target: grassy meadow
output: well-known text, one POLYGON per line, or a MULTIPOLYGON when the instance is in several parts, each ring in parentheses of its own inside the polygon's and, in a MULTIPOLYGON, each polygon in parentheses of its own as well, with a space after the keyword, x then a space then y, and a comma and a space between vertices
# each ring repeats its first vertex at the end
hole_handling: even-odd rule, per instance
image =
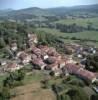
POLYGON ((88 27, 86 26, 90 23, 92 23, 93 26, 97 28, 98 26, 98 18, 97 17, 95 18, 72 18, 74 19, 70 18, 61 20, 54 22, 57 23, 69 25, 75 23, 80 26, 88 27))

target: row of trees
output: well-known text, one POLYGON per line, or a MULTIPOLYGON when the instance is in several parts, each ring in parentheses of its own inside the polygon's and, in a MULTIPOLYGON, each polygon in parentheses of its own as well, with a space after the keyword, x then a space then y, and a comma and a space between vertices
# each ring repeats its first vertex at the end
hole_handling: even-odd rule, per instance
POLYGON ((57 23, 56 26, 56 28, 60 30, 62 32, 70 33, 81 32, 87 30, 87 31, 90 30, 98 31, 98 29, 94 28, 92 23, 89 23, 87 26, 87 27, 80 26, 75 23, 69 25, 57 23))
POLYGON ((75 23, 71 25, 66 25, 57 23, 56 26, 56 28, 60 30, 62 32, 70 33, 81 32, 84 30, 85 30, 85 28, 81 26, 76 25, 75 23))

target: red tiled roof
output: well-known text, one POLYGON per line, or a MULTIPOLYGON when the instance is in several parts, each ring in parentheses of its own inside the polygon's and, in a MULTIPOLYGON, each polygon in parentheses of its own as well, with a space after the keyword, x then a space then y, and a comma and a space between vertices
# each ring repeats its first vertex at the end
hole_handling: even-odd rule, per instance
POLYGON ((39 48, 35 47, 33 47, 32 50, 33 53, 37 55, 41 55, 41 50, 39 48))
POLYGON ((49 47, 47 46, 39 45, 38 48, 42 50, 40 51, 47 53, 49 51, 49 47))
POLYGON ((54 64, 50 64, 46 67, 54 68, 52 67, 58 67, 58 63, 52 63, 54 64))
POLYGON ((50 63, 55 63, 57 59, 56 57, 52 56, 51 56, 46 60, 50 63))
POLYGON ((34 60, 33 58, 32 63, 38 66, 42 66, 46 64, 41 60, 43 59, 37 58, 35 59, 34 60))
POLYGON ((24 52, 23 51, 20 55, 20 59, 22 59, 22 60, 26 58, 26 57, 29 55, 24 52))
POLYGON ((54 54, 57 53, 55 48, 51 47, 50 46, 48 53, 48 55, 52 56, 56 55, 54 54))
POLYGON ((81 68, 76 65, 72 64, 66 64, 66 67, 69 72, 70 73, 80 76, 83 78, 93 81, 91 80, 97 77, 96 76, 94 73, 87 70, 81 68))
POLYGON ((83 77, 90 80, 94 79, 96 77, 94 73, 87 70, 81 69, 79 70, 78 70, 77 74, 78 74, 83 77))
POLYGON ((32 59, 36 59, 37 57, 37 55, 33 54, 31 56, 32 59))
POLYGON ((80 68, 78 67, 74 64, 66 64, 66 66, 67 70, 71 73, 76 74, 77 72, 80 68))

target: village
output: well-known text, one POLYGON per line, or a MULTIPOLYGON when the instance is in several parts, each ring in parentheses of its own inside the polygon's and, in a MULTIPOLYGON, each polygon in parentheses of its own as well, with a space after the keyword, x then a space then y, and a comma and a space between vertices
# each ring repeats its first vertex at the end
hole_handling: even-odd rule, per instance
POLYGON ((18 51, 18 48, 16 42, 13 42, 10 46, 10 50, 13 52, 14 56, 12 60, 3 60, 3 58, 0 62, 0 69, 1 75, 8 72, 14 72, 22 68, 26 65, 31 64, 33 69, 38 70, 43 70, 48 71, 53 74, 53 75, 57 77, 58 76, 63 75, 61 74, 65 75, 65 77, 71 74, 75 75, 83 79, 90 81, 92 83, 98 81, 98 74, 87 70, 86 68, 85 70, 85 66, 83 62, 87 61, 84 55, 91 54, 96 54, 98 51, 98 49, 94 47, 82 47, 81 45, 75 44, 67 44, 65 45, 65 49, 73 51, 72 52, 72 54, 68 56, 68 55, 61 54, 57 52, 57 51, 54 47, 50 47, 46 45, 37 45, 38 43, 38 39, 36 34, 30 34, 29 32, 28 36, 28 40, 29 48, 23 51, 18 51), (77 57, 79 59, 77 60, 73 59, 73 57, 77 57))

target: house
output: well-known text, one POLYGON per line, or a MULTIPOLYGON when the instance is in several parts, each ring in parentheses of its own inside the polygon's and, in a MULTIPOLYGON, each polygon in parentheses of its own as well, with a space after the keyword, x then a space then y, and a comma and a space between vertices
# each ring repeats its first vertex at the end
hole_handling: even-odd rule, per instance
POLYGON ((11 72, 13 72, 22 68, 24 66, 18 65, 18 64, 14 62, 12 62, 8 63, 9 64, 5 67, 7 68, 4 68, 4 71, 11 72))
POLYGON ((71 54, 75 52, 75 49, 71 47, 73 46, 70 46, 66 45, 65 47, 65 51, 67 54, 71 54))
POLYGON ((3 66, 7 64, 6 60, 2 59, 4 60, 0 60, 0 65, 3 66))
POLYGON ((70 74, 76 74, 77 72, 77 71, 81 68, 76 65, 72 63, 68 63, 70 64, 66 64, 66 66, 65 66, 67 70, 70 74))
POLYGON ((64 59, 60 59, 62 60, 58 61, 59 67, 60 69, 64 67, 65 65, 65 60, 64 59))
POLYGON ((32 48, 32 53, 38 56, 39 57, 41 57, 41 50, 39 48, 35 47, 32 48))
POLYGON ((98 86, 93 86, 93 90, 97 93, 98 93, 98 86))
POLYGON ((46 70, 56 71, 54 70, 58 69, 58 63, 52 63, 54 64, 50 64, 45 67, 46 70))
POLYGON ((96 49, 92 47, 90 47, 89 51, 91 52, 89 53, 95 54, 96 53, 96 49))
POLYGON ((96 81, 97 80, 96 77, 95 73, 89 71, 84 69, 77 65, 73 64, 66 64, 66 68, 70 74, 73 74, 81 78, 92 82, 92 83, 96 81))
POLYGON ((28 37, 29 43, 32 43, 30 42, 37 44, 38 43, 38 39, 36 34, 30 34, 29 32, 28 37))
POLYGON ((81 54, 77 54, 77 57, 81 59, 82 57, 83 59, 83 55, 81 54))
POLYGON ((34 59, 31 61, 33 65, 36 65, 33 67, 43 70, 44 69, 46 65, 43 61, 43 60, 39 58, 35 58, 37 59, 34 59))
POLYGON ((57 60, 57 58, 53 56, 48 56, 50 57, 46 59, 46 63, 48 64, 52 64, 56 62, 57 60))
POLYGON ((57 59, 57 60, 61 60, 62 58, 61 54, 60 54, 56 52, 54 55, 57 59))
POLYGON ((75 64, 78 63, 71 58, 73 57, 70 57, 66 59, 66 64, 71 63, 75 64))
POLYGON ((49 51, 49 47, 48 46, 40 45, 38 47, 39 51, 40 49, 40 54, 42 59, 45 60, 49 57, 47 53, 49 51))
POLYGON ((50 57, 47 55, 48 54, 42 51, 41 52, 41 58, 44 60, 48 59, 50 57))
POLYGON ((37 57, 37 55, 33 54, 31 54, 31 59, 36 59, 37 57))
POLYGON ((26 64, 28 64, 31 60, 31 55, 26 54, 28 53, 23 52, 21 53, 20 53, 19 57, 21 61, 21 63, 25 65, 26 64))
POLYGON ((46 45, 39 45, 38 48, 43 52, 48 53, 49 49, 50 48, 46 45))
POLYGON ((69 72, 68 72, 67 68, 64 67, 60 70, 62 70, 62 74, 66 76, 69 76, 69 72))
POLYGON ((18 47, 17 48, 17 43, 15 42, 11 44, 10 47, 12 51, 17 51, 18 47))
POLYGON ((92 72, 91 72, 87 70, 82 69, 78 70, 77 74, 84 79, 87 80, 91 81, 92 83, 96 81, 97 79, 96 80, 96 75, 92 72))
POLYGON ((57 69, 53 71, 55 77, 56 76, 57 77, 61 75, 62 74, 62 70, 61 69, 57 69))
POLYGON ((48 52, 47 53, 49 56, 53 56, 57 53, 55 48, 51 47, 50 47, 48 52))

